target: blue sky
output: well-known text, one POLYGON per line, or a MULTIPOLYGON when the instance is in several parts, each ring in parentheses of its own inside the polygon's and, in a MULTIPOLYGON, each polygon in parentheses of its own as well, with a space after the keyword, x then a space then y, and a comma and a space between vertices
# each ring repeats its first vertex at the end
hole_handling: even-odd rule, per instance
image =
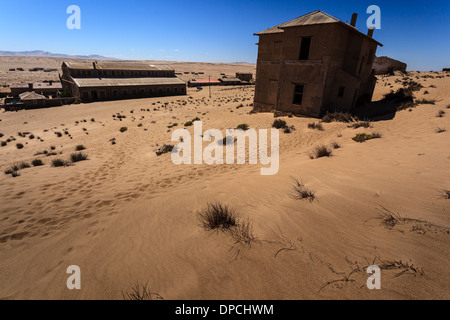
POLYGON ((344 21, 350 22, 353 11, 359 14, 357 29, 367 33, 366 21, 369 16, 366 12, 368 5, 378 5, 381 9, 381 30, 376 30, 374 38, 385 45, 376 54, 382 56, 386 55, 408 63, 408 70, 440 70, 444 67, 450 67, 450 0, 426 1, 352 1, 320 0, 316 1, 274 0, 177 1, 130 0, 126 1, 107 0, 0 0, 0 27, 2 31, 0 51, 18 51, 41 50, 59 53, 84 55, 96 54, 123 59, 142 59, 184 61, 225 62, 256 62, 258 38, 252 34, 318 9, 326 12, 344 21), (73 4, 81 7, 81 30, 68 30, 65 22, 69 16, 66 12, 67 7, 73 4))

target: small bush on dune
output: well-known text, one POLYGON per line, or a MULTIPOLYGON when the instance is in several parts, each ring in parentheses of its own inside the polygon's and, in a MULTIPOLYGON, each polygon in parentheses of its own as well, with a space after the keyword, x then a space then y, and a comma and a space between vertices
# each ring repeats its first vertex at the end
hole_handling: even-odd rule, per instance
POLYGON ((366 128, 371 128, 372 126, 372 124, 368 121, 360 121, 362 122, 358 122, 353 124, 349 126, 349 128, 353 128, 356 129, 361 127, 366 128))
POLYGON ((160 156, 164 154, 169 153, 173 151, 174 147, 173 145, 163 145, 162 147, 158 148, 155 152, 157 156, 160 156))
POLYGON ((191 121, 189 121, 184 124, 185 127, 189 127, 193 125, 193 122, 191 121))
POLYGON ((26 163, 27 162, 22 162, 18 164, 19 168, 22 169, 30 168, 30 164, 26 163))
POLYGON ((83 145, 77 145, 75 149, 77 151, 82 151, 86 149, 87 148, 83 145))
POLYGON ((24 145, 20 143, 17 143, 16 146, 18 150, 19 148, 19 150, 24 148, 24 145))
POLYGON ((238 125, 236 129, 241 129, 239 130, 247 131, 249 129, 249 125, 247 124, 241 124, 239 125, 238 125))
POLYGON ((328 147, 321 145, 323 146, 316 146, 314 150, 311 152, 310 157, 312 159, 317 159, 323 157, 331 157, 332 155, 332 149, 331 151, 328 147))
POLYGON ((404 103, 413 102, 414 98, 411 90, 408 90, 404 88, 400 88, 395 92, 391 90, 388 94, 386 94, 382 100, 383 102, 396 103, 404 103))
POLYGON ((355 137, 351 138, 356 142, 357 142, 361 143, 366 141, 369 140, 380 138, 382 137, 380 133, 371 133, 373 134, 359 133, 361 134, 357 134, 355 137))
POLYGON ((253 242, 260 242, 254 234, 253 231, 253 224, 251 220, 248 219, 241 222, 235 227, 231 228, 228 230, 226 230, 231 236, 234 240, 236 244, 238 243, 246 245, 250 247, 253 242))
POLYGON ((440 110, 437 115, 437 117, 443 118, 442 117, 447 113, 445 111, 441 110, 440 110))
POLYGON ((295 200, 301 200, 305 199, 311 202, 315 201, 316 195, 315 197, 315 192, 306 188, 303 184, 293 177, 294 184, 292 187, 292 191, 290 195, 291 198, 295 200))
POLYGON ((340 149, 342 146, 337 142, 333 142, 331 145, 333 149, 340 149))
POLYGON ((436 101, 437 100, 420 99, 422 100, 416 100, 415 102, 418 104, 430 104, 434 105, 436 101))
POLYGON ((316 122, 308 124, 308 128, 311 129, 316 129, 320 131, 324 131, 324 129, 322 125, 323 124, 318 123, 314 123, 316 122))
POLYGON ((277 129, 281 129, 285 128, 287 124, 286 121, 280 119, 276 119, 273 124, 272 127, 277 129))
POLYGON ((150 291, 147 287, 147 285, 140 285, 138 282, 131 290, 130 292, 122 293, 124 300, 136 301, 155 300, 165 300, 159 294, 150 292, 150 291))
POLYGON ((447 131, 445 130, 447 129, 438 127, 435 131, 437 133, 443 133, 447 131))
POLYGON ((61 159, 53 159, 51 163, 51 166, 54 167, 65 167, 70 165, 70 163, 61 159))
POLYGON ((39 159, 35 159, 32 161, 32 165, 36 167, 38 166, 42 166, 43 165, 43 161, 39 159))
POLYGON ((347 113, 339 112, 335 112, 333 113, 328 113, 322 118, 322 122, 326 123, 335 122, 342 122, 346 123, 353 122, 354 120, 351 114, 347 113))
POLYGON ((126 132, 128 129, 127 127, 121 127, 119 131, 122 133, 126 132))
POLYGON ((209 203, 206 208, 196 213, 201 225, 203 229, 208 230, 224 230, 229 229, 237 225, 237 220, 235 212, 227 206, 219 203, 209 203))
POLYGON ((71 161, 74 163, 87 160, 88 158, 88 156, 87 155, 80 152, 81 153, 75 153, 71 154, 71 161))

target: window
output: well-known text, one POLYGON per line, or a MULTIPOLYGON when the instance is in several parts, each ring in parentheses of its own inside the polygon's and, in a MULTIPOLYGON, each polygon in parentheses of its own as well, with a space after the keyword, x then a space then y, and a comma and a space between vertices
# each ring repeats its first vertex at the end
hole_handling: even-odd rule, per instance
POLYGON ((345 87, 339 87, 338 97, 343 97, 345 92, 345 87))
POLYGON ((117 97, 118 96, 118 92, 119 91, 115 90, 113 92, 113 97, 117 97))
POLYGON ((311 43, 311 37, 303 37, 301 38, 301 42, 300 51, 299 60, 308 60, 309 58, 311 43))
POLYGON ((128 94, 128 90, 123 90, 122 93, 123 96, 127 96, 128 94))
POLYGON ((304 85, 295 85, 294 91, 294 95, 293 104, 300 105, 302 104, 303 97, 304 85))

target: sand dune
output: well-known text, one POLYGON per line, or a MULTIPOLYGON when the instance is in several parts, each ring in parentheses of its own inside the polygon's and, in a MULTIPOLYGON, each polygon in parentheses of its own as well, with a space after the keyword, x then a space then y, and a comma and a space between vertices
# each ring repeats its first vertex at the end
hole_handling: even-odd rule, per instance
MULTIPOLYGON (((450 190, 450 140, 447 132, 435 133, 438 127, 450 130, 449 78, 441 73, 411 73, 410 77, 427 87, 414 94, 420 99, 436 99, 436 104, 422 104, 413 109, 396 112, 394 119, 372 122, 373 128, 349 128, 347 123, 323 123, 324 131, 308 129, 308 124, 317 120, 298 117, 282 118, 297 129, 289 134, 280 133, 280 172, 274 176, 259 175, 260 165, 173 165, 168 154, 157 157, 154 150, 170 141, 172 131, 195 117, 201 118, 204 129, 215 128, 222 130, 246 123, 253 129, 270 128, 274 120, 273 114, 250 114, 254 88, 213 88, 211 100, 206 89, 199 92, 190 88, 187 96, 96 103, 0 114, 0 141, 14 135, 15 140, 0 148, 0 169, 4 170, 14 163, 42 158, 44 166, 20 170, 20 177, 0 174, 0 299, 119 299, 136 283, 147 283, 152 290, 166 299, 449 299, 450 259, 450 200, 444 198, 444 190, 450 190), (227 234, 206 232, 199 225, 196 212, 212 201, 219 201, 235 209, 241 219, 251 218, 257 239, 251 246, 235 243, 227 234), (85 145, 89 160, 64 168, 51 168, 50 161, 56 158, 69 159, 76 146, 85 145), (365 285, 368 277, 363 268, 374 263, 382 266, 382 290, 368 290, 365 285), (293 176, 316 193, 316 201, 295 200, 290 197, 293 176), (69 291, 66 287, 66 267, 77 264, 82 270, 82 290, 69 291), (310 160, 309 153, 317 145, 327 145, 337 141, 341 146, 332 157, 310 160), (388 229, 375 219, 384 208, 409 219, 388 229), (360 143, 353 142, 352 136, 363 133, 380 132, 383 138, 360 143), (20 137, 17 132, 29 132, 45 141, 20 137), (53 156, 34 155, 44 150, 58 154, 53 156), (112 115, 126 115, 122 122, 112 115), (23 149, 16 149, 16 143, 25 144, 23 149), (447 113, 437 118, 440 109, 447 113), (420 78, 428 74, 435 78, 420 78)), ((374 99, 379 99, 386 93, 401 86, 401 76, 379 78, 374 99)), ((211 64, 211 73, 220 74, 224 67, 211 64)), ((180 65, 179 70, 194 68, 180 65)))

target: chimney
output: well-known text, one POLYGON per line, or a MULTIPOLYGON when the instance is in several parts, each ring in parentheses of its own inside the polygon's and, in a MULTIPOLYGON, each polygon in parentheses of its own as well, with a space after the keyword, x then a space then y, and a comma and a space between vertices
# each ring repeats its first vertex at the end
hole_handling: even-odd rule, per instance
POLYGON ((353 13, 351 20, 351 26, 355 27, 356 25, 358 15, 357 13, 353 13))
POLYGON ((370 27, 372 28, 369 28, 368 33, 367 35, 372 38, 374 33, 375 28, 374 27, 370 27))

